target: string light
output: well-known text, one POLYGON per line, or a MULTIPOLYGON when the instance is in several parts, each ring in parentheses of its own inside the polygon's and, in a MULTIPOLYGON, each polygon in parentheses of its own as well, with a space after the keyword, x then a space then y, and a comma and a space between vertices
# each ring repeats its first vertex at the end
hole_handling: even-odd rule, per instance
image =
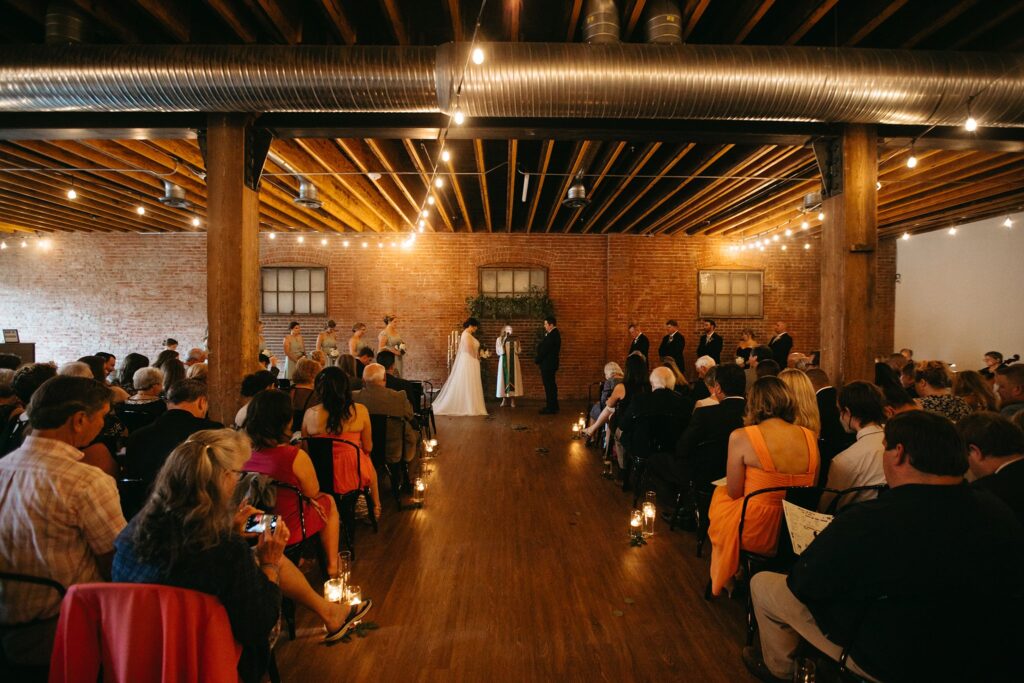
POLYGON ((442 161, 447 162, 451 161, 451 155, 448 149, 446 147, 441 153, 441 157, 442 161))
POLYGON ((146 211, 145 207, 143 205, 139 205, 136 209, 136 213, 140 216, 141 216, 145 215, 146 211))
POLYGON ((777 234, 772 237, 772 241, 777 242, 781 239, 780 238, 778 234, 777 234))
POLYGON ((345 248, 349 248, 350 244, 350 241, 347 239, 342 242, 342 246, 345 248))
POLYGON ((484 53, 482 49, 477 47, 472 50, 472 59, 473 63, 477 65, 481 65, 484 61, 485 57, 484 53))
POLYGON ((805 243, 803 248, 808 251, 811 247, 809 243, 805 243))
POLYGON ((452 119, 456 125, 463 125, 465 121, 465 115, 459 107, 456 107, 454 111, 452 119))
POLYGON ((793 233, 791 229, 787 228, 784 233, 785 236, 787 237, 791 237, 793 233))
POLYGON ((270 232, 269 237, 269 239, 273 240, 276 239, 277 235, 275 232, 270 232))
POLYGON ((28 247, 28 243, 27 238, 23 238, 20 244, 21 248, 26 248, 28 247))
POLYGON ((883 184, 879 181, 876 181, 876 191, 881 189, 882 185, 883 184))
POLYGON ((297 242, 301 244, 304 243, 305 239, 304 236, 300 235, 297 238, 297 242))
POLYGON ((199 218, 198 217, 194 217, 191 219, 191 223, 193 227, 200 227, 201 222, 199 218))
POLYGON ((433 195, 428 195, 427 200, 428 205, 434 205, 436 200, 435 199, 433 195))
POLYGON ((75 189, 73 187, 67 190, 67 197, 69 200, 73 200, 77 199, 78 195, 75 189))
POLYGON ((1014 224, 1014 222, 1010 216, 1007 216, 1002 225, 1007 228, 1012 228, 1014 224))
POLYGON ((968 116, 968 117, 965 123, 965 129, 969 132, 973 132, 977 130, 977 123, 976 119, 972 116, 968 116))
POLYGON ((817 219, 822 222, 825 218, 825 213, 821 211, 817 214, 817 219))
POLYGON ((915 145, 911 144, 910 149, 910 154, 906 162, 906 166, 911 169, 916 168, 918 164, 918 160, 914 152, 914 146, 915 145))
POLYGON ((951 236, 955 236, 957 233, 957 228, 955 227, 950 227, 947 233, 951 236))
POLYGON ((781 246, 781 250, 784 251, 786 251, 788 248, 788 246, 784 244, 784 245, 781 246))
POLYGON ((435 187, 439 189, 443 187, 444 185, 444 179, 439 176, 435 178, 434 183, 435 187))
POLYGON ((901 237, 901 239, 905 241, 909 241, 911 237, 910 233, 908 232, 904 232, 901 237))
POLYGON ((52 245, 51 239, 45 237, 38 240, 38 248, 44 251, 48 251, 52 245))
POLYGON ((418 222, 418 227, 421 232, 422 232, 425 227, 426 223, 425 220, 421 219, 418 222))
POLYGON ((361 247, 365 249, 366 248, 368 248, 368 243, 364 241, 361 243, 361 247))
POLYGON ((382 241, 378 241, 378 246, 379 248, 383 248, 384 247, 384 243, 382 241))
POLYGON ((320 241, 320 242, 322 246, 326 246, 328 243, 328 239, 326 238, 322 238, 320 241))
POLYGON ((426 219, 429 215, 429 211, 427 209, 423 209, 421 212, 421 216, 426 219))
POLYGON ((4 250, 8 249, 8 246, 6 241, 2 241, 1 243, 0 241, 0 250, 4 250))
POLYGON ((802 230, 806 230, 810 228, 809 222, 805 220, 806 221, 802 221, 801 226, 800 226, 802 230))

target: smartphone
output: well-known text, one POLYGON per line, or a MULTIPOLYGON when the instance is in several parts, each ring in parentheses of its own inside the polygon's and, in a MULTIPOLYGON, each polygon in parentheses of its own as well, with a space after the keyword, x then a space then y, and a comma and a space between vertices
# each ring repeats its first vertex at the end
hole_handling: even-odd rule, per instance
POLYGON ((263 533, 266 529, 268 523, 271 530, 276 530, 278 516, 264 513, 257 513, 249 516, 245 524, 244 533, 263 533))

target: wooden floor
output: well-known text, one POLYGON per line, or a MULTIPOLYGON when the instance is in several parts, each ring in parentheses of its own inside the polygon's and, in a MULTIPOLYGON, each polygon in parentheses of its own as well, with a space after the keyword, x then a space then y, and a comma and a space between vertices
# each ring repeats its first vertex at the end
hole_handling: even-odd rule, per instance
POLYGON ((367 637, 325 647, 313 615, 300 609, 298 638, 278 643, 277 657, 284 681, 487 681, 752 681, 739 659, 743 632, 743 603, 722 598, 708 604, 703 598, 708 560, 695 558, 693 534, 681 531, 671 532, 661 517, 647 547, 631 548, 626 534, 631 499, 616 483, 602 478, 599 455, 567 437, 574 412, 565 410, 558 416, 538 416, 536 404, 501 410, 494 404, 489 418, 437 418, 441 453, 434 462, 424 509, 399 512, 387 502, 379 535, 360 526, 352 578, 375 603, 367 618, 381 625, 367 637))

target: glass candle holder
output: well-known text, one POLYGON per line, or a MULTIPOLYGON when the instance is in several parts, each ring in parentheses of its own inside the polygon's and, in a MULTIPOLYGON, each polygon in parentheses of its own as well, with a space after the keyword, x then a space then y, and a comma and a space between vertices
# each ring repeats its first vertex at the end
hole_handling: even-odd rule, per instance
POLYGON ((425 501, 426 483, 423 478, 416 478, 413 483, 412 490, 412 499, 413 503, 422 506, 425 501))
POLYGON ((323 595, 325 600, 332 603, 340 603, 344 601, 346 597, 345 584, 344 580, 340 578, 332 578, 325 582, 323 595))
POLYGON ((360 586, 350 586, 346 593, 346 598, 350 605, 357 606, 362 602, 361 597, 361 590, 360 586))
POLYGON ((580 432, 580 428, 579 424, 574 422, 572 425, 572 439, 579 439, 580 432))
POLYGON ((351 551, 342 551, 338 553, 337 570, 334 578, 341 578, 347 583, 350 576, 352 559, 352 555, 351 551))
POLYGON ((428 443, 433 449, 437 449, 438 445, 438 443, 437 439, 429 439, 428 443))
POLYGON ((641 510, 632 510, 630 514, 629 531, 629 538, 632 539, 638 534, 642 534, 643 514, 641 510))
POLYGON ((642 507, 643 516, 642 525, 642 535, 645 537, 650 537, 654 535, 654 525, 656 514, 656 506, 651 502, 645 502, 642 507))

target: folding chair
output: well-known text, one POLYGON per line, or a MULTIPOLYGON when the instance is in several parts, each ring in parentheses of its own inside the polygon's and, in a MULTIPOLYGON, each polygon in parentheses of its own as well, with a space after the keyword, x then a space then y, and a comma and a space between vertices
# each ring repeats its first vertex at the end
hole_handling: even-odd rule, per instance
POLYGON ((408 465, 405 461, 406 447, 404 435, 405 421, 403 417, 378 414, 370 414, 373 442, 373 448, 371 454, 371 458, 380 480, 385 471, 390 479, 392 494, 399 510, 402 510, 401 497, 402 486, 409 481, 408 465), (395 463, 388 462, 387 457, 389 441, 389 435, 392 431, 397 432, 401 445, 401 453, 399 461, 395 463))
POLYGON ((355 558, 354 540, 355 518, 355 507, 360 496, 366 501, 370 520, 375 533, 379 530, 375 516, 369 486, 343 491, 337 490, 334 472, 335 455, 342 457, 356 457, 357 480, 362 481, 361 458, 362 447, 352 442, 341 438, 319 436, 306 439, 307 451, 314 466, 322 492, 328 493, 334 497, 344 531, 345 544, 355 558))

